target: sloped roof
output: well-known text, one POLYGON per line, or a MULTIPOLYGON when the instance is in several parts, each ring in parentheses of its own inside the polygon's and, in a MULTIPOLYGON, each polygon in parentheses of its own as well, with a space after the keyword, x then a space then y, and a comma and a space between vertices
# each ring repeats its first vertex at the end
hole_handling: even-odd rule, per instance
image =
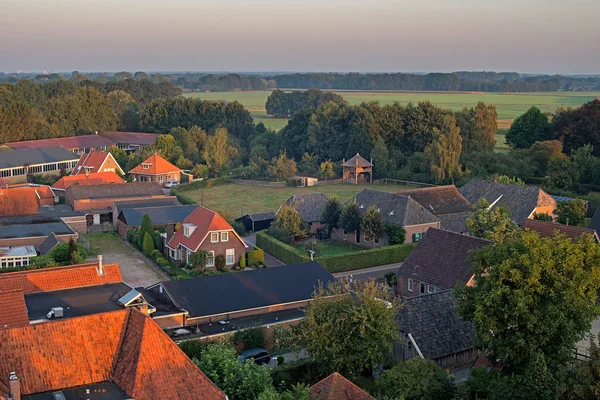
POLYGON ((428 187, 403 191, 402 194, 409 196, 436 216, 446 214, 467 212, 472 211, 473 207, 466 198, 461 195, 456 186, 452 185, 428 187))
POLYGON ((371 189, 365 189, 356 195, 353 199, 349 200, 346 204, 350 202, 355 201, 364 214, 369 206, 375 205, 378 208, 385 223, 408 226, 440 222, 440 220, 428 210, 410 197, 400 193, 394 193, 379 191, 371 189))
POLYGON ((82 155, 75 167, 73 169, 71 175, 85 175, 87 169, 91 173, 97 173, 102 172, 101 168, 107 159, 108 158, 106 167, 112 167, 116 168, 122 175, 124 172, 120 166, 114 158, 111 153, 102 151, 93 151, 91 152, 82 154, 82 155), (107 164, 110 162, 110 165, 107 164))
POLYGON ((302 194, 294 195, 287 200, 286 204, 297 209, 303 221, 307 223, 320 221, 322 211, 328 200, 326 196, 321 193, 308 193, 306 194, 302 194))
POLYGON ((374 400, 374 398, 350 381, 337 372, 335 372, 309 388, 309 400, 374 400))
POLYGON ((129 144, 145 146, 154 144, 156 138, 158 138, 159 134, 148 133, 128 132, 106 131, 98 134, 105 137, 118 144, 129 145, 129 144))
POLYGON ((503 206, 509 210, 513 219, 519 224, 529 217, 537 207, 556 206, 556 201, 548 194, 539 188, 535 187, 515 185, 477 179, 473 179, 458 190, 470 203, 474 204, 478 203, 481 199, 486 199, 490 204, 494 204, 494 207, 503 206))
POLYGON ((142 220, 145 214, 148 214, 151 220, 154 225, 163 225, 171 223, 182 223, 197 207, 197 205, 172 205, 170 206, 164 206, 148 207, 128 209, 122 211, 119 219, 121 219, 121 215, 128 226, 133 227, 141 226, 142 220))
POLYGON ((13 290, 9 291, 0 291, 0 330, 8 328, 28 326, 29 322, 27 310, 23 292, 22 290, 13 290))
POLYGON ((320 281, 324 286, 335 279, 319 262, 307 262, 309 263, 287 265, 279 267, 267 268, 188 279, 167 281, 161 283, 179 307, 189 311, 189 318, 205 316, 307 300, 311 299, 315 288, 320 281))
POLYGON ((139 165, 130 170, 129 173, 146 174, 163 174, 168 173, 179 172, 182 170, 163 158, 159 155, 155 153, 151 156, 145 160, 139 165), (143 164, 149 164, 149 168, 143 168, 143 164))
POLYGON ((7 143, 5 144, 15 150, 32 149, 52 147, 59 146, 69 150, 83 148, 89 148, 103 146, 110 146, 114 144, 114 142, 106 138, 99 135, 85 135, 83 136, 77 136, 57 138, 34 140, 7 143))
POLYGON ((19 189, 6 189, 0 188, 0 216, 7 216, 26 215, 37 214, 38 208, 38 199, 35 191, 19 189))
POLYGON ((53 231, 48 237, 41 242, 37 247, 38 252, 42 255, 46 255, 50 253, 50 251, 63 242, 60 238, 59 239, 53 231))
POLYGON ((14 185, 9 188, 16 189, 32 191, 36 194, 37 198, 40 199, 54 198, 54 194, 51 189, 50 186, 46 185, 24 184, 14 185))
POLYGON ((5 391, 9 374, 14 371, 20 380, 22 396, 101 382, 112 381, 135 400, 156 399, 226 399, 224 395, 179 348, 153 320, 134 308, 16 328, 0 330, 0 353, 4 354, 0 359, 0 392, 5 391))
POLYGON ((463 233, 468 233, 469 231, 466 222, 468 218, 471 214, 471 212, 462 212, 458 213, 444 214, 436 216, 441 220, 441 229, 447 230, 452 232, 463 233))
POLYGON ((275 219, 275 213, 273 212, 267 212, 263 213, 247 214, 243 216, 236 219, 236 221, 240 221, 245 218, 247 217, 256 222, 260 221, 273 220, 275 219))
POLYGON ((341 165, 344 167, 358 167, 362 168, 369 167, 373 167, 373 164, 367 160, 358 153, 355 156, 346 161, 341 165))
POLYGON ((433 294, 423 295, 407 299, 403 307, 399 309, 397 319, 401 332, 411 334, 425 359, 433 360, 474 348, 476 334, 472 323, 462 320, 455 311, 458 301, 454 297, 451 290, 447 290, 433 294))
POLYGON ((99 265, 96 263, 69 266, 4 273, 0 274, 0 292, 21 289, 25 294, 57 290, 122 282, 122 278, 118 264, 107 264, 103 266, 104 271, 104 275, 100 276, 97 269, 99 265))
POLYGON ((552 222, 528 219, 521 224, 521 229, 528 229, 537 232, 542 237, 553 237, 556 231, 564 234, 571 239, 576 240, 580 235, 587 234, 594 236, 595 240, 598 241, 598 235, 594 229, 585 228, 574 226, 570 226, 552 222))
POLYGON ((458 282, 465 284, 469 281, 473 274, 468 258, 470 251, 492 244, 492 242, 485 240, 439 229, 429 228, 397 272, 402 275, 440 287, 450 289, 458 282))
POLYGON ((149 199, 135 200, 123 200, 115 201, 114 206, 115 211, 118 217, 120 212, 127 209, 160 206, 179 205, 178 199, 174 196, 168 196, 170 197, 153 198, 149 199))
POLYGON ((125 180, 120 177, 114 172, 102 172, 98 173, 91 173, 87 176, 83 173, 78 175, 64 176, 59 179, 56 183, 52 185, 53 189, 65 190, 72 185, 94 185, 110 183, 125 183, 125 180))
POLYGON ((222 217, 217 213, 203 206, 197 206, 197 208, 188 215, 183 222, 193 224, 197 227, 189 237, 184 236, 184 229, 178 229, 167 245, 171 248, 175 249, 182 245, 194 251, 204 242, 209 232, 214 231, 230 231, 234 234, 229 236, 231 241, 235 235, 245 246, 245 243, 235 232, 230 224, 222 217))
POLYGON ((110 184, 88 185, 79 186, 79 185, 70 186, 66 191, 67 196, 69 192, 74 200, 88 199, 123 198, 154 196, 165 196, 163 191, 158 183, 150 182, 131 182, 122 184, 110 184))
POLYGON ((46 237, 52 233, 59 235, 65 235, 74 234, 73 230, 64 222, 60 220, 49 222, 37 222, 34 220, 30 223, 22 224, 16 223, 4 222, 0 223, 0 239, 20 238, 37 237, 46 237))
POLYGON ((595 230, 598 235, 600 235, 600 208, 598 208, 595 212, 588 226, 588 228, 595 230))
POLYGON ((33 165, 57 162, 75 161, 79 159, 79 156, 72 152, 61 147, 49 147, 45 148, 41 148, 21 150, 9 151, 3 152, 0 158, 0 169, 12 168, 17 167, 22 167, 26 164, 33 165))

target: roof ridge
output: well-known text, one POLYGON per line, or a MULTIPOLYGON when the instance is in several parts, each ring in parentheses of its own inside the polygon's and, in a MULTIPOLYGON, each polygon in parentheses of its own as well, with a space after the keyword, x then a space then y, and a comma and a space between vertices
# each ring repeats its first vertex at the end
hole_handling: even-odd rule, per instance
MULTIPOLYGON (((130 328, 132 316, 132 311, 133 313, 135 309, 130 307, 125 309, 128 314, 124 320, 123 326, 120 333, 119 342, 117 346, 117 351, 114 358, 113 363, 111 367, 110 374, 111 379, 114 379, 115 374, 117 366, 122 354, 124 353, 124 344, 127 333, 130 328)), ((137 364, 133 367, 137 370, 137 364)), ((139 347, 138 349, 138 358, 139 356, 139 347)), ((123 311, 122 309, 117 311, 123 311)), ((135 310, 136 311, 140 310, 135 310)))
MULTIPOLYGON (((78 264, 66 266, 61 266, 49 268, 43 268, 3 273, 0 276, 0 280, 4 277, 11 276, 24 275, 35 273, 51 272, 58 271, 62 271, 70 269, 79 269, 91 267, 93 266, 98 267, 100 263, 94 262, 96 263, 90 263, 78 264)), ((105 268, 111 266, 119 265, 116 263, 111 263, 109 264, 104 264, 103 267, 105 268)))

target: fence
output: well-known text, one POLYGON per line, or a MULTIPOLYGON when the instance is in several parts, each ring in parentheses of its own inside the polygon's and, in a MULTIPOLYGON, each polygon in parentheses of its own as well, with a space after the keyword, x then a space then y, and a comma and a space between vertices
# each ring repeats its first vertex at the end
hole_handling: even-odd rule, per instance
POLYGON ((373 181, 374 184, 394 184, 403 185, 416 186, 421 188, 426 187, 434 187, 438 186, 438 185, 426 183, 401 180, 386 178, 382 178, 373 181))

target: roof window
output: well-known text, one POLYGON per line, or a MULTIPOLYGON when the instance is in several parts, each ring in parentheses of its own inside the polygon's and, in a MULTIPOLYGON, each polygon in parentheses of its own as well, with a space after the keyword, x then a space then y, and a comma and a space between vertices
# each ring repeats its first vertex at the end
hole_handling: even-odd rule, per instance
POLYGON ((145 169, 149 169, 151 165, 151 163, 142 163, 142 168, 145 169))

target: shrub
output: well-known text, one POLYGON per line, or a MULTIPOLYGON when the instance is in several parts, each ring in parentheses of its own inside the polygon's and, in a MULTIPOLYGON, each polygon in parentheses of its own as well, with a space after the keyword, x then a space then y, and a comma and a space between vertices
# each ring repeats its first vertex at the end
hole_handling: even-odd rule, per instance
POLYGON ((85 248, 79 244, 75 245, 77 255, 72 255, 69 251, 69 242, 64 242, 54 248, 50 253, 49 256, 59 264, 68 264, 74 261, 84 261, 87 257, 87 252, 85 248))
POLYGON ((242 222, 234 221, 232 224, 232 226, 236 232, 237 233, 241 236, 245 236, 246 234, 246 230, 244 225, 242 222))
POLYGON ((286 244, 291 244, 291 236, 289 231, 285 228, 277 224, 271 224, 267 231, 268 234, 272 237, 286 244))
POLYGON ((261 248, 255 247, 254 249, 248 252, 248 264, 251 266, 258 265, 256 264, 264 263, 264 252, 261 248))
POLYGON ((226 260, 224 255, 220 254, 215 257, 215 265, 217 270, 221 272, 223 272, 227 270, 226 265, 226 260))
POLYGON ((55 260, 49 255, 45 255, 41 256, 31 257, 31 263, 37 267, 42 268, 52 267, 57 266, 57 264, 55 260))
POLYGON ((138 234, 138 247, 142 248, 144 247, 145 233, 149 233, 152 239, 154 240, 153 235, 154 237, 154 231, 152 222, 148 214, 144 214, 138 234))
POLYGON ((291 389, 293 383, 302 383, 312 385, 324 377, 325 374, 323 370, 317 363, 310 359, 303 359, 298 361, 285 363, 276 367, 272 371, 273 382, 275 387, 282 388, 291 389))
POLYGON ((239 266, 242 270, 243 269, 246 267, 246 254, 242 254, 240 257, 239 266))
POLYGON ((170 264, 168 260, 164 258, 160 257, 155 260, 160 267, 165 267, 169 266, 168 270, 169 268, 170 270, 170 264))
POLYGON ((203 271, 197 268, 195 268, 189 272, 190 276, 195 277, 203 276, 203 271))
POLYGON ((404 242, 406 237, 406 233, 405 229, 401 225, 391 224, 386 224, 385 228, 388 235, 389 245, 391 246, 405 243, 404 242))
MULTIPOLYGON (((258 246, 269 254, 286 264, 293 264, 307 262, 311 259, 300 252, 293 247, 276 239, 268 234, 267 232, 262 231, 256 233, 256 241, 258 246)), ((249 262, 250 264, 250 257, 249 262)))
POLYGON ((161 256, 163 255, 162 254, 159 250, 155 249, 150 253, 150 257, 158 261, 159 258, 165 258, 161 256))
POLYGON ((148 232, 145 232, 144 236, 143 245, 143 249, 146 254, 151 254, 154 249, 154 242, 151 236, 148 232))
POLYGON ((176 196, 177 200, 183 205, 197 204, 198 203, 194 200, 180 193, 177 189, 171 188, 171 194, 176 196))
POLYGON ((127 233, 127 241, 132 244, 137 248, 139 249, 138 242, 139 230, 136 228, 132 228, 134 229, 130 229, 127 233))
POLYGON ((251 328, 242 330, 238 330, 232 337, 232 342, 236 345, 241 344, 244 349, 263 348, 265 347, 265 334, 263 328, 259 327, 254 327, 256 328, 251 328))
POLYGON ((283 356, 278 356, 277 359, 277 365, 279 366, 283 364, 284 362, 285 361, 283 356))

